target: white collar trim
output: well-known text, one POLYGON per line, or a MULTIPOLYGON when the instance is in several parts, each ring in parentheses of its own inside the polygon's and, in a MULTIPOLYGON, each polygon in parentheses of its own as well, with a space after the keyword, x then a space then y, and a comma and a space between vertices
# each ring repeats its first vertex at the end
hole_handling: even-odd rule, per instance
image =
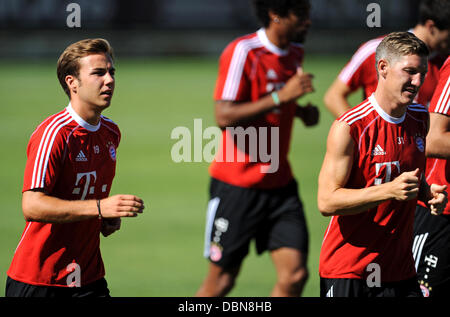
POLYGON ((262 28, 257 31, 257 35, 260 40, 266 49, 267 49, 271 52, 277 55, 284 56, 288 54, 289 50, 287 49, 282 49, 273 44, 267 37, 265 28, 262 28))
POLYGON ((69 113, 76 122, 81 126, 91 132, 95 132, 99 129, 101 124, 101 119, 97 125, 92 125, 87 122, 78 115, 72 107, 70 102, 66 108, 69 113))
POLYGON ((385 121, 395 124, 399 124, 403 122, 406 116, 406 112, 400 117, 393 117, 386 113, 379 105, 374 96, 374 94, 372 94, 368 99, 373 106, 377 112, 385 121))

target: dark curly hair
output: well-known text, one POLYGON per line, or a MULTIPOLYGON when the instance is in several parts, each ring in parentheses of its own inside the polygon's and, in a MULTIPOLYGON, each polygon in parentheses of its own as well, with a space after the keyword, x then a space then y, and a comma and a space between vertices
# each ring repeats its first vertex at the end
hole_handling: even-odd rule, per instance
POLYGON ((310 7, 310 0, 253 0, 253 3, 256 16, 264 27, 268 27, 270 23, 269 11, 273 12, 281 17, 287 17, 290 12, 301 18, 305 17, 309 13, 310 7))
POLYGON ((422 0, 419 6, 419 17, 418 21, 421 25, 425 24, 426 20, 430 20, 434 21, 435 25, 441 30, 445 30, 450 29, 450 0, 422 0))

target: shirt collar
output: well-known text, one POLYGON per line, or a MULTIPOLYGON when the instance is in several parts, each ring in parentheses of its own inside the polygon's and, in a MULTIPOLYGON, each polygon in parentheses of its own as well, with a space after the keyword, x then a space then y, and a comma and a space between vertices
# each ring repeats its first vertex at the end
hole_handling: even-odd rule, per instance
POLYGON ((257 31, 257 35, 260 40, 265 48, 271 52, 277 55, 284 56, 288 54, 289 50, 287 49, 282 49, 273 44, 268 38, 266 34, 266 28, 262 28, 257 31))
POLYGON ((97 125, 92 125, 87 122, 78 115, 73 108, 70 102, 66 108, 69 113, 76 122, 81 126, 87 130, 91 132, 95 132, 99 129, 101 124, 101 119, 97 125))
POLYGON ((378 103, 373 93, 368 99, 373 106, 377 112, 385 121, 395 124, 399 124, 403 122, 406 116, 406 112, 400 117, 395 117, 391 116, 384 111, 378 103))

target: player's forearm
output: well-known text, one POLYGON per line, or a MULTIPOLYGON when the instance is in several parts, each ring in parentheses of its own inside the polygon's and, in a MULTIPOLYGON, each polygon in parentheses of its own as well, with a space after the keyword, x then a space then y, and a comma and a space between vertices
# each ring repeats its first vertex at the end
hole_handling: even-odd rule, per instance
POLYGON ((51 223, 66 223, 90 219, 98 217, 98 210, 95 200, 88 200, 84 201, 80 200, 74 201, 63 200, 55 197, 49 196, 41 192, 28 191, 23 194, 22 203, 22 208, 24 216, 27 221, 31 221, 51 223))
POLYGON ((271 95, 267 95, 254 102, 237 103, 229 101, 217 101, 216 104, 216 112, 215 110, 217 124, 222 128, 231 127, 242 125, 251 120, 269 111, 277 106, 271 95))
POLYGON ((351 108, 347 100, 343 95, 331 92, 325 95, 324 100, 325 105, 329 111, 333 114, 333 116, 337 118, 351 108))
POLYGON ((383 184, 376 186, 371 186, 366 188, 358 189, 339 188, 333 191, 319 191, 318 196, 318 204, 319 210, 324 216, 345 215, 355 215, 367 211, 372 208, 376 207, 383 202, 393 198, 389 191, 388 184, 383 184))
POLYGON ((325 94, 324 99, 324 103, 327 108, 336 118, 338 117, 351 108, 351 107, 347 99, 348 96, 351 92, 350 88, 338 78, 333 83, 330 87, 325 94))
POLYGON ((431 133, 427 136, 426 145, 426 153, 427 157, 439 158, 444 159, 450 159, 450 132, 446 132, 437 136, 431 133))

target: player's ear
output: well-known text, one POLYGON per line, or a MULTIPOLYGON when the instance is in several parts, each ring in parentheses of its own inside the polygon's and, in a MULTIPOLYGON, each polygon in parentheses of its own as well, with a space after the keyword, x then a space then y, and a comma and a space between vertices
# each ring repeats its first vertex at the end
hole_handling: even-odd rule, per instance
POLYGON ((434 35, 435 31, 435 22, 433 20, 429 19, 427 19, 424 23, 424 25, 426 29, 429 33, 430 35, 434 35))
POLYGON ((65 81, 67 86, 71 92, 76 93, 79 85, 77 84, 79 83, 77 78, 75 76, 71 75, 67 75, 65 78, 65 81))
POLYGON ((271 22, 278 23, 280 22, 280 16, 272 11, 273 10, 269 10, 268 13, 269 17, 271 22))
POLYGON ((384 59, 381 59, 378 61, 377 68, 379 76, 383 77, 385 79, 387 74, 387 70, 389 65, 388 61, 384 59))

